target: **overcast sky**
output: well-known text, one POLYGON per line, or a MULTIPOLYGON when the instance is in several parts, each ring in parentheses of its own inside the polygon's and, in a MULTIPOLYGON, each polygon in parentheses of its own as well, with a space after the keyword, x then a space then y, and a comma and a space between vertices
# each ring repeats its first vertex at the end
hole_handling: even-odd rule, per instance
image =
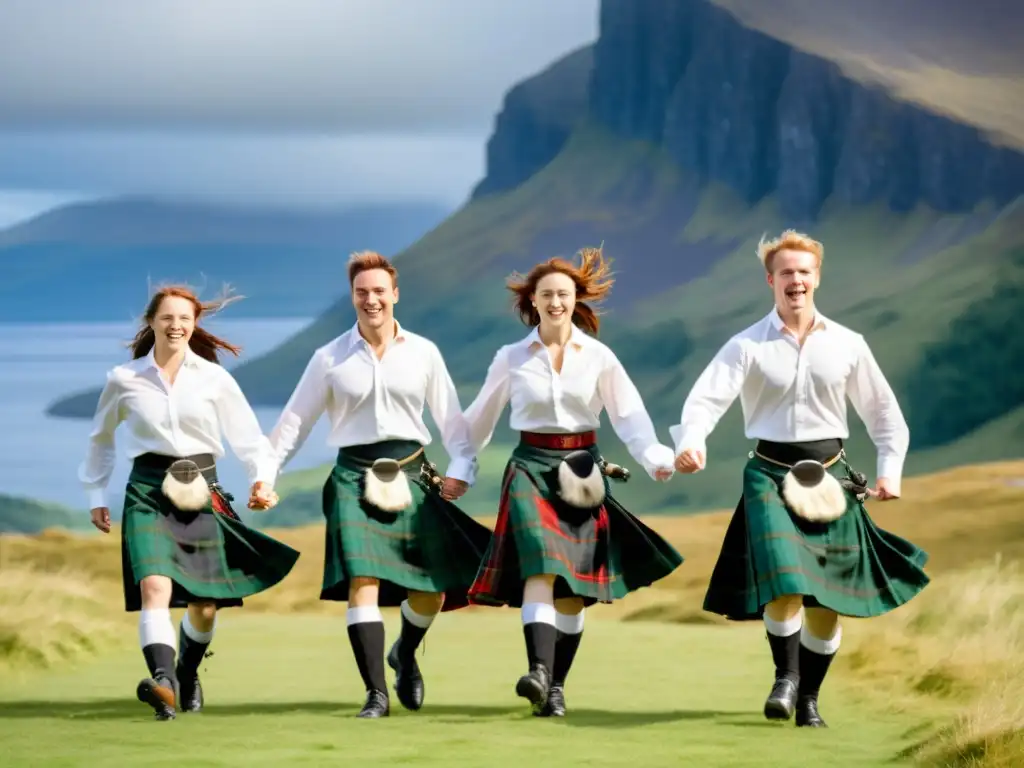
POLYGON ((484 171, 484 145, 506 89, 596 36, 598 0, 149 0, 0 0, 0 226, 75 196, 151 192, 306 205, 337 204, 352 200, 427 199, 457 205, 484 171))

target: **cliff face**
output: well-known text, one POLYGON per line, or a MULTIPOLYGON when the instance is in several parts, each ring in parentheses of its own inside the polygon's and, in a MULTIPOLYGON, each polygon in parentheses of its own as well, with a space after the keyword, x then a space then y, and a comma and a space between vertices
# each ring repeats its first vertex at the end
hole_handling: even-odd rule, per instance
MULTIPOLYGON (((792 46, 740 24, 731 14, 705 0, 603 0, 587 96, 590 117, 623 137, 660 143, 680 165, 704 179, 725 183, 752 203, 773 192, 788 217, 812 219, 829 196, 849 205, 882 202, 899 211, 922 203, 940 211, 965 211, 986 198, 1002 204, 1024 192, 1024 154, 991 145, 977 129, 889 97, 884 91, 850 80, 831 61, 796 50, 792 46)), ((529 145, 529 133, 518 133, 519 116, 511 93, 491 144, 505 148, 480 187, 489 191, 510 188, 546 163, 556 142, 545 143, 541 158, 529 145)), ((545 122, 533 111, 527 124, 533 126, 545 122)))

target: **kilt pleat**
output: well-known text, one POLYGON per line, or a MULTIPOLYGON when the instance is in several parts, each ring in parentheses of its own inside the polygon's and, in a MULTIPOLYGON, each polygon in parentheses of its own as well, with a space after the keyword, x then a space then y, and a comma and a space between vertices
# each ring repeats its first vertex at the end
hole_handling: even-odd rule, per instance
MULTIPOLYGON (((670 574, 684 559, 670 544, 622 506, 612 495, 605 477, 606 501, 593 512, 570 507, 558 495, 558 466, 568 450, 542 448, 521 443, 514 450, 506 466, 495 528, 469 597, 474 604, 521 607, 524 580, 534 575, 555 574, 555 597, 581 597, 586 606, 599 602, 609 603, 670 574)), ((597 459, 600 455, 596 445, 588 448, 597 459)))
POLYGON ((411 455, 421 447, 419 443, 404 441, 383 441, 379 443, 342 449, 323 489, 323 510, 326 521, 324 570, 320 599, 347 602, 351 578, 365 577, 379 580, 378 604, 383 607, 399 606, 410 590, 445 594, 442 611, 452 611, 468 605, 467 594, 491 534, 490 530, 430 488, 420 478, 421 467, 426 458, 423 454, 403 467, 414 500, 410 507, 395 514, 375 508, 363 498, 365 470, 375 458, 402 459, 411 455))
MULTIPOLYGON (((791 513, 782 496, 781 486, 788 469, 754 456, 745 465, 742 495, 732 517, 705 596, 704 609, 734 620, 760 619, 765 604, 783 595, 798 594, 804 596, 804 605, 825 607, 850 618, 882 615, 908 602, 931 582, 924 570, 929 555, 907 540, 876 526, 862 503, 848 491, 846 512, 837 520, 827 523, 811 523, 791 513)), ((827 469, 838 479, 845 477, 850 470, 844 458, 827 469)))
POLYGON ((162 474, 149 468, 135 467, 127 482, 121 530, 123 586, 126 612, 141 610, 140 580, 148 576, 166 576, 172 580, 171 608, 179 608, 195 602, 212 602, 221 607, 235 607, 243 604, 243 599, 268 589, 284 579, 297 561, 299 553, 283 543, 244 524, 231 508, 230 499, 217 488, 211 488, 211 502, 206 509, 191 513, 178 510, 161 491, 162 474))

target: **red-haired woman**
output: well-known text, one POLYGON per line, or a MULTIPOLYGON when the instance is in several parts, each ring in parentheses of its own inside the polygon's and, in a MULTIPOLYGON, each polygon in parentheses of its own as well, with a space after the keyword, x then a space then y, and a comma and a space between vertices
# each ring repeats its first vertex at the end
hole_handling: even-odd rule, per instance
POLYGON ((466 412, 474 446, 479 452, 489 442, 505 404, 511 403, 510 427, 520 432, 520 440, 507 463, 494 533, 470 595, 474 603, 520 607, 530 670, 517 682, 516 693, 530 701, 537 716, 565 715, 563 686, 581 639, 585 606, 612 601, 667 576, 684 561, 671 545, 622 507, 609 493, 604 463, 595 440, 602 408, 632 457, 657 481, 670 479, 674 457, 671 449, 660 443, 640 395, 615 354, 595 337, 600 324, 592 306, 606 296, 613 282, 601 249, 582 249, 578 265, 556 257, 533 268, 525 278, 514 277, 509 285, 520 319, 534 330, 521 340, 497 350, 480 393, 466 412))
POLYGON ((232 374, 218 364, 218 349, 237 355, 239 349, 198 326, 201 316, 217 310, 224 302, 202 303, 187 287, 171 286, 157 290, 146 308, 143 325, 130 346, 133 360, 111 369, 99 400, 87 454, 78 475, 89 496, 93 524, 106 534, 112 527, 105 491, 116 459, 114 433, 123 421, 127 429, 127 455, 133 462, 125 494, 121 531, 123 586, 126 612, 140 611, 139 640, 151 676, 138 684, 137 697, 155 710, 156 720, 173 720, 177 711, 198 711, 204 703, 197 670, 214 635, 217 608, 242 605, 242 599, 272 587, 290 572, 300 553, 242 523, 229 505, 232 498, 218 484, 215 461, 224 455, 221 433, 244 464, 252 483, 250 509, 268 509, 277 502, 271 486, 278 470, 277 457, 232 374), (187 607, 176 638, 169 608, 187 607))

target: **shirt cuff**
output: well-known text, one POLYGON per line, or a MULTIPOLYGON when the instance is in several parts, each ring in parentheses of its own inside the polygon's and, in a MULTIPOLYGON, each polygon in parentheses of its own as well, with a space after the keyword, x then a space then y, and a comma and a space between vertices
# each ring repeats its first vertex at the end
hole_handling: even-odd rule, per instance
POLYGON ((674 454, 670 448, 661 444, 653 444, 646 448, 642 454, 643 464, 645 469, 652 478, 653 478, 657 469, 667 469, 673 472, 674 458, 674 454))
POLYGON ((886 478, 889 484, 889 491, 894 495, 899 496, 901 492, 901 484, 904 461, 902 457, 896 456, 880 457, 877 462, 877 476, 880 478, 886 478))
POLYGON ((456 480, 461 480, 471 486, 475 484, 478 470, 478 463, 476 459, 455 458, 449 464, 446 476, 456 480))
POLYGON ((681 424, 669 428, 669 432, 675 447, 675 455, 677 456, 687 449, 693 449, 698 451, 706 456, 707 452, 705 439, 692 430, 686 432, 681 424))
POLYGON ((257 464, 255 474, 250 476, 250 485, 261 482, 271 487, 273 486, 278 474, 278 464, 275 462, 265 462, 257 464))
POLYGON ((107 507, 105 489, 101 488, 88 490, 88 495, 90 510, 103 507, 107 507))

